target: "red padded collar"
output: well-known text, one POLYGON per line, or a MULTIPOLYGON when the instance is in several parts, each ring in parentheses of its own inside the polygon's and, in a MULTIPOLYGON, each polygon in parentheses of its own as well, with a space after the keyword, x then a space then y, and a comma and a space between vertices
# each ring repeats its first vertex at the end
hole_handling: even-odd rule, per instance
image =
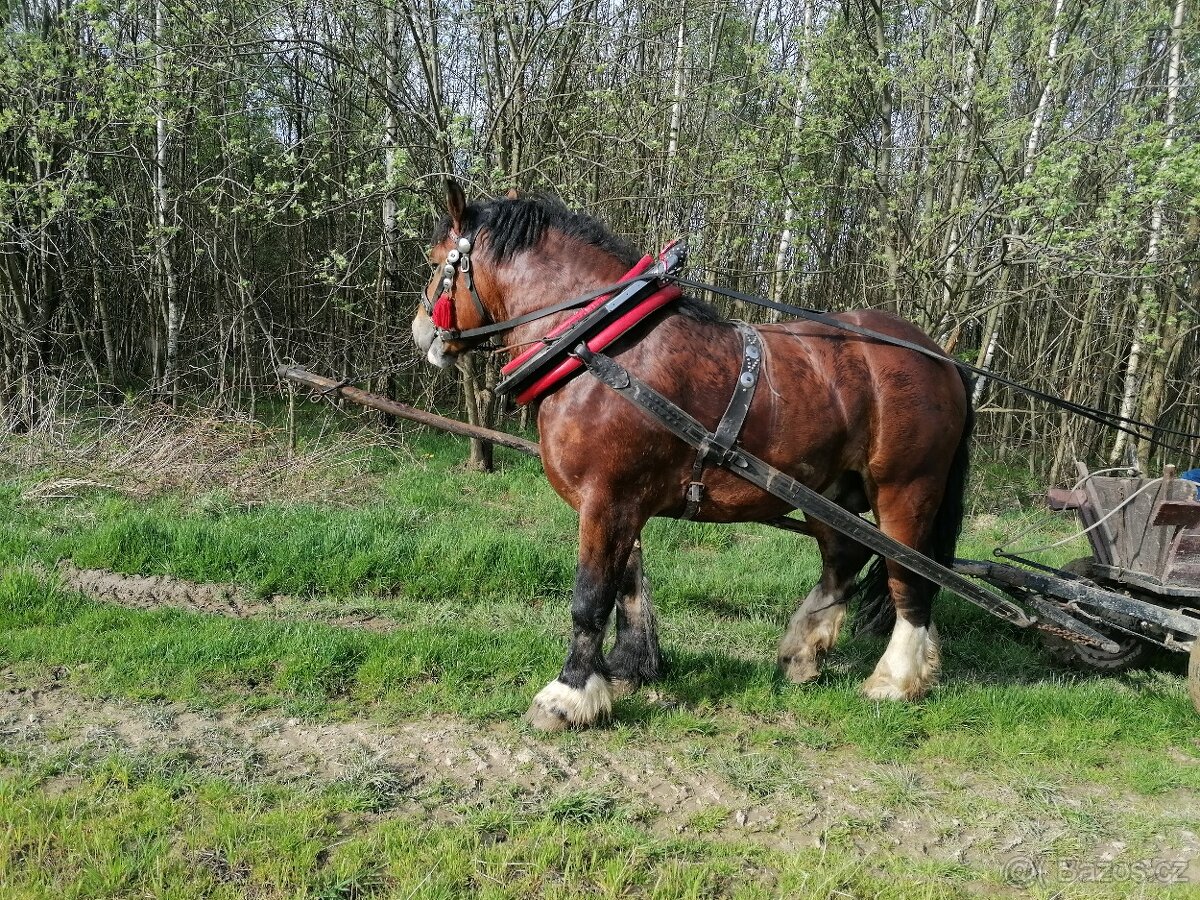
MULTIPOLYGON (((678 285, 670 284, 653 293, 611 322, 586 342, 590 350, 601 351, 653 312, 681 295, 678 285)), ((582 368, 582 363, 573 357, 568 357, 515 397, 517 403, 524 404, 540 399, 558 387, 582 368)), ((575 322, 607 301, 613 295, 607 294, 596 299, 570 316, 547 334, 547 338, 557 337, 575 322)), ((534 343, 502 368, 504 374, 510 374, 542 348, 534 343)), ((647 254, 621 280, 625 280, 641 274, 653 264, 654 259, 647 254)))

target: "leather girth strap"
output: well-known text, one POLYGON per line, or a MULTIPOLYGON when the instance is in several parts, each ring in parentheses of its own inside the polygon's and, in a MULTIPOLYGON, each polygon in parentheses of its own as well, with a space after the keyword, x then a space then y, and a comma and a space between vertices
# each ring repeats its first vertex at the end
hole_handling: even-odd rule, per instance
POLYGON ((738 441, 754 396, 763 362, 763 350, 760 335, 745 322, 735 322, 743 343, 743 356, 741 370, 727 408, 715 431, 709 435, 699 444, 697 456, 692 469, 691 479, 685 494, 686 506, 681 518, 687 520, 693 519, 699 514, 704 492, 703 476, 706 466, 711 463, 722 464, 738 441))

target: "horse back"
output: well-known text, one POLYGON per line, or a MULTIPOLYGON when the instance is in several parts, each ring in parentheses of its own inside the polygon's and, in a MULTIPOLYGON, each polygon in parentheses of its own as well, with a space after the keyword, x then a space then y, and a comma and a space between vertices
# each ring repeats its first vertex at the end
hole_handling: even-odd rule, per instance
MULTIPOLYGON (((873 475, 882 478, 918 467, 926 460, 940 462, 957 444, 965 427, 969 403, 965 383, 950 359, 935 359, 912 350, 817 323, 800 321, 762 327, 772 362, 802 352, 808 360, 811 375, 831 397, 845 434, 856 436, 849 442, 859 458, 846 460, 850 468, 870 467, 873 475)), ((877 309, 838 313, 833 318, 891 337, 915 344, 944 357, 943 349, 913 323, 877 309)), ((812 388, 802 380, 791 387, 795 392, 812 388)))

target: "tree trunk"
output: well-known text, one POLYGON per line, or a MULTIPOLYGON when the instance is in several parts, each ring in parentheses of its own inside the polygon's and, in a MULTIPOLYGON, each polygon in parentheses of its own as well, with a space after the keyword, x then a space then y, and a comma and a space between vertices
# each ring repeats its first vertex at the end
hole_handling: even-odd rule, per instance
POLYGON ((157 218, 157 246, 159 273, 165 319, 165 354, 160 395, 174 408, 178 401, 178 348, 181 317, 177 280, 171 256, 173 237, 170 230, 172 225, 171 200, 168 181, 168 126, 166 114, 168 84, 167 77, 164 13, 165 0, 157 0, 155 8, 155 55, 154 59, 156 103, 154 171, 154 189, 157 218))
MULTIPOLYGON (((813 24, 813 0, 804 0, 803 37, 799 53, 800 57, 799 76, 793 108, 791 139, 785 151, 784 175, 786 179, 789 164, 795 155, 804 118, 804 110, 808 99, 811 67, 810 48, 813 24)), ((793 192, 785 180, 781 185, 784 197, 783 222, 772 275, 771 297, 776 302, 782 302, 788 278, 786 270, 793 241, 792 223, 795 213, 793 192)), ((771 317, 778 321, 778 313, 771 317)))
MULTIPOLYGON (((667 160, 673 163, 677 155, 682 113, 683 97, 686 25, 686 3, 682 3, 679 12, 680 17, 677 32, 673 70, 673 81, 671 110, 668 139, 667 160)), ((672 166, 672 176, 674 171, 672 166)))
MULTIPOLYGON (((1120 416, 1130 419, 1139 406, 1138 391, 1144 379, 1141 369, 1143 350, 1148 341, 1157 343, 1158 335, 1147 333, 1151 318, 1151 310, 1157 303, 1155 281, 1148 277, 1139 291, 1135 324, 1125 371, 1120 416)), ((1176 0, 1171 31, 1171 49, 1167 80, 1167 95, 1162 162, 1158 174, 1162 176, 1174 146, 1177 109, 1180 87, 1180 71, 1185 0, 1176 0)), ((1165 209, 1166 191, 1160 190, 1152 211, 1146 255, 1146 270, 1151 276, 1157 272, 1165 209)), ((1117 464, 1131 438, 1120 431, 1114 445, 1109 464, 1117 464)), ((1138 448, 1139 459, 1144 455, 1138 448)))

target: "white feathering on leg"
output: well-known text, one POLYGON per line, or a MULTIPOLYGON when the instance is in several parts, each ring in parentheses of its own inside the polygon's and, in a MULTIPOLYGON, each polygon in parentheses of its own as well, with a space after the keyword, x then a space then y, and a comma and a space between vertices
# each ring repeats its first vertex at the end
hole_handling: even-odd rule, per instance
POLYGON ((863 685, 863 693, 868 699, 905 701, 918 699, 926 694, 935 682, 940 664, 939 636, 932 622, 928 627, 914 627, 898 616, 888 647, 873 673, 863 685))
POLYGON ((836 641, 846 613, 844 595, 827 591, 819 583, 811 591, 792 617, 787 630, 780 643, 778 653, 779 663, 786 677, 796 683, 811 681, 819 676, 823 658, 836 641))

